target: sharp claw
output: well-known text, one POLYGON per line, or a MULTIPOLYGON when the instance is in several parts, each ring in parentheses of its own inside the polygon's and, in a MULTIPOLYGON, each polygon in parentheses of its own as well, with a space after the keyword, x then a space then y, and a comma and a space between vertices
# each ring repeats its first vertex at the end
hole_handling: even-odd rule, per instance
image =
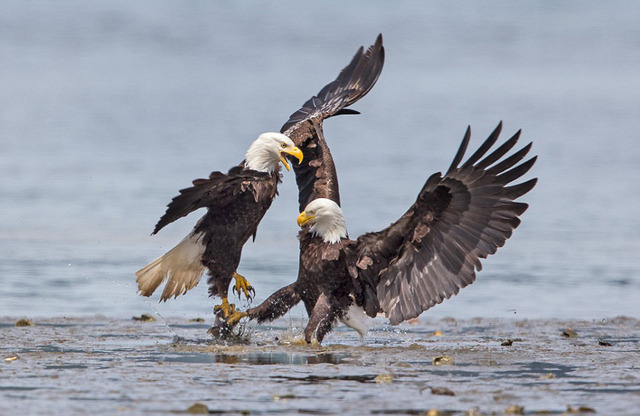
POLYGON ((255 296, 255 290, 244 277, 240 275, 235 271, 233 276, 236 281, 235 285, 232 287, 233 293, 237 293, 237 297, 241 298, 243 294, 248 300, 252 300, 255 296))

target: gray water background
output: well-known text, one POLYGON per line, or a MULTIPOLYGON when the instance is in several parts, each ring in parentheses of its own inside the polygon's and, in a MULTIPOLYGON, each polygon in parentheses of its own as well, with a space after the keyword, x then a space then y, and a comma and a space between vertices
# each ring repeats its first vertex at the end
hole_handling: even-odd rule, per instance
MULTIPOLYGON (((150 238, 153 226, 177 191, 213 170, 226 170, 241 160, 249 144, 263 131, 277 131, 293 111, 339 73, 360 45, 370 45, 382 31, 387 54, 381 78, 370 94, 355 106, 363 115, 327 120, 324 131, 335 158, 350 236, 381 229, 405 212, 429 174, 447 169, 468 124, 472 125, 472 146, 477 146, 502 119, 504 138, 523 128, 522 143, 533 141, 539 160, 529 177, 539 176, 538 186, 523 199, 531 205, 508 245, 487 260, 476 282, 456 297, 427 312, 425 316, 599 319, 619 315, 640 316, 640 163, 640 2, 623 2, 295 2, 9 1, 0 3, 0 316, 88 316, 98 314, 121 318, 157 310, 163 316, 210 318, 212 305, 203 282, 186 296, 158 305, 158 294, 148 302, 136 295, 134 272, 175 245, 191 228, 200 214, 195 213, 150 238)), ((260 226, 256 243, 246 245, 240 270, 257 289, 257 302, 296 278, 297 266, 297 193, 293 174, 285 172, 280 194, 260 226)))

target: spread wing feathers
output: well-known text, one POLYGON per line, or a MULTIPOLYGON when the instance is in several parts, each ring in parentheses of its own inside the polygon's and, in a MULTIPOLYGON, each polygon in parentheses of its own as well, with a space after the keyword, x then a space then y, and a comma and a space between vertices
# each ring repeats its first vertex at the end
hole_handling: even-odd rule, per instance
POLYGON ((160 231, 163 227, 200 208, 206 207, 210 209, 221 209, 230 205, 237 201, 240 194, 249 191, 253 193, 256 201, 257 197, 255 183, 261 181, 269 180, 272 174, 245 169, 242 164, 232 168, 226 174, 218 171, 212 172, 208 179, 197 179, 193 181, 193 186, 180 190, 180 194, 172 199, 165 213, 160 219, 156 225, 152 235, 160 231))
POLYGON ((534 188, 537 178, 513 185, 509 184, 524 175, 535 164, 536 156, 518 165, 531 149, 531 143, 504 159, 505 154, 517 144, 520 131, 490 154, 486 155, 495 143, 502 127, 501 122, 486 141, 460 166, 470 138, 470 129, 468 129, 450 168, 444 176, 437 172, 427 180, 416 201, 399 220, 380 232, 362 235, 355 243, 355 255, 350 270, 355 282, 357 300, 371 317, 382 309, 393 324, 416 317, 422 312, 458 293, 461 288, 474 282, 476 270, 481 270, 481 259, 493 254, 501 247, 520 223, 519 217, 529 205, 514 201, 534 188))
MULTIPOLYGON (((367 94, 376 82, 381 72, 384 62, 384 48, 382 44, 382 35, 378 35, 375 43, 365 52, 361 46, 350 63, 343 69, 335 80, 323 87, 317 95, 310 98, 300 109, 293 113, 281 129, 282 133, 292 138, 298 146, 304 139, 298 136, 302 124, 307 124, 312 119, 317 118, 324 119, 338 114, 344 108, 351 105, 367 94)), ((345 110, 341 114, 352 114, 352 110, 345 110)))
POLYGON ((379 78, 384 62, 384 48, 380 34, 374 44, 365 51, 361 46, 350 63, 343 69, 335 80, 325 86, 317 95, 310 98, 300 109, 293 113, 281 129, 282 133, 290 137, 303 152, 304 158, 302 164, 293 163, 299 190, 300 212, 312 200, 319 197, 329 198, 340 204, 337 177, 332 157, 323 136, 322 127, 323 120, 332 116, 343 114, 358 114, 357 111, 344 108, 351 105, 367 94, 379 78))

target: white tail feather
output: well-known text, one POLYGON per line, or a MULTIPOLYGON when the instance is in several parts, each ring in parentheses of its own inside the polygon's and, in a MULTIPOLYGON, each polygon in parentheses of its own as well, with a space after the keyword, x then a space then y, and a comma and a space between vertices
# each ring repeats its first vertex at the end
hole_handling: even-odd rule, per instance
POLYGON ((201 260, 205 247, 201 240, 203 233, 191 233, 180 242, 180 243, 165 254, 141 269, 136 273, 139 292, 143 296, 151 296, 161 283, 168 278, 161 297, 161 301, 183 294, 197 285, 206 269, 201 260))

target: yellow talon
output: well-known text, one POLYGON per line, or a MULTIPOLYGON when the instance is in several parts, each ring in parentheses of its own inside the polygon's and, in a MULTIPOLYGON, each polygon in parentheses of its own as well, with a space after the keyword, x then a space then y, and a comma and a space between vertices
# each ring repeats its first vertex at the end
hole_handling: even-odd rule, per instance
POLYGON ((235 271, 233 276, 236 282, 232 290, 237 293, 240 298, 241 292, 242 291, 247 299, 251 300, 254 295, 255 297, 255 291, 253 288, 245 278, 236 272, 235 271), (252 291, 252 295, 250 294, 252 291))
POLYGON ((226 319, 226 323, 230 326, 235 326, 240 320, 249 315, 245 312, 239 311, 235 311, 226 319))
POLYGON ((225 298, 222 298, 222 303, 219 305, 214 306, 214 312, 216 312, 221 311, 222 313, 223 318, 226 319, 230 316, 235 313, 235 305, 233 304, 229 304, 228 300, 225 296, 225 298))

